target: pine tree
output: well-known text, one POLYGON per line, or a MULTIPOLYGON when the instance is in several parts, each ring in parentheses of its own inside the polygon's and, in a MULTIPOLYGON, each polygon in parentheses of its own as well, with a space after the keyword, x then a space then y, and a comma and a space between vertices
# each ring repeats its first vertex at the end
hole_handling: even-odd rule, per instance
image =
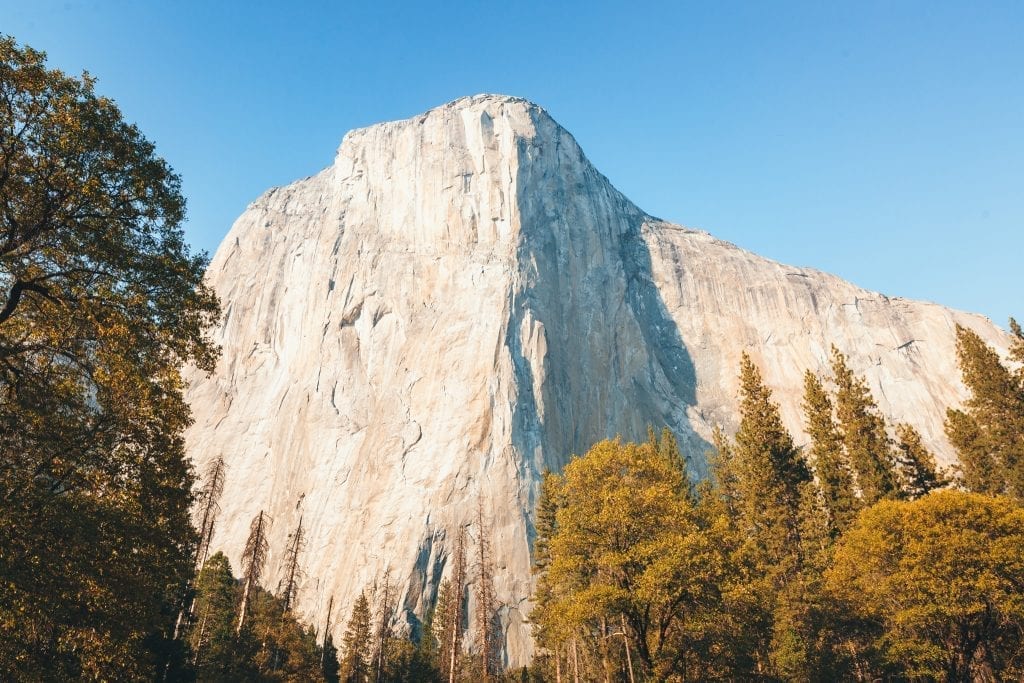
POLYGON ((449 581, 442 582, 438 600, 437 613, 440 629, 441 672, 444 679, 451 683, 458 681, 461 673, 461 662, 464 614, 463 609, 463 598, 466 582, 466 536, 464 527, 460 527, 455 538, 452 559, 453 563, 449 581))
MULTIPOLYGON (((973 331, 957 326, 957 358, 963 381, 971 393, 962 410, 947 410, 946 433, 957 452, 965 486, 971 491, 990 494, 1006 494, 1024 499, 1024 368, 1013 373, 1003 365, 998 355, 973 331)), ((1014 338, 1011 354, 1015 359, 1024 355, 1024 334, 1014 320, 1012 327, 1014 338)))
POLYGON ((478 531, 477 550, 477 566, 476 623, 476 646, 480 664, 479 681, 490 681, 499 671, 500 665, 496 622, 497 614, 493 585, 493 566, 491 555, 489 535, 490 530, 484 521, 483 500, 479 497, 477 505, 477 527, 478 531))
POLYGON ((861 505, 854 494, 853 479, 841 436, 833 418, 833 404, 820 380, 807 370, 804 379, 804 393, 803 406, 806 423, 806 430, 812 441, 809 452, 833 536, 837 536, 849 526, 861 505))
POLYGON ((894 457, 884 421, 864 379, 854 375, 848 366, 846 357, 833 346, 832 351, 833 379, 837 388, 836 397, 836 413, 848 460, 856 476, 856 483, 863 505, 870 505, 882 499, 898 497, 899 491, 894 474, 894 457))
POLYGON ((287 550, 285 554, 281 581, 278 588, 278 596, 283 602, 284 611, 287 612, 293 608, 298 591, 298 587, 302 572, 300 567, 299 558, 305 544, 303 524, 303 519, 301 515, 296 529, 288 536, 287 550))
POLYGON ((196 624, 189 634, 188 639, 193 658, 193 665, 198 681, 232 680, 248 667, 245 649, 238 646, 234 628, 239 589, 228 561, 223 553, 218 552, 211 556, 205 563, 196 580, 196 597, 195 602, 196 624))
POLYGON ((949 483, 949 478, 937 467, 934 457, 923 444, 919 432, 912 426, 904 423, 896 426, 896 458, 901 489, 905 499, 915 500, 949 483))
POLYGON ((338 651, 334 644, 332 636, 328 633, 324 639, 321 655, 321 669, 324 680, 328 683, 340 683, 340 665, 338 657, 338 651))
POLYGON ((372 678, 377 683, 385 679, 387 675, 388 663, 388 655, 393 635, 393 629, 396 606, 397 587, 392 583, 390 566, 384 572, 382 579, 374 583, 374 600, 376 604, 376 623, 374 637, 374 650, 372 662, 372 678))
POLYGON ((244 625, 253 592, 258 586, 266 561, 269 548, 267 537, 269 517, 261 510, 252 521, 249 535, 247 539, 242 558, 243 574, 243 589, 236 630, 236 635, 241 633, 244 625))
POLYGON ((195 564, 198 570, 206 562, 213 536, 215 520, 220 511, 219 501, 224 489, 226 474, 226 466, 223 456, 218 456, 209 466, 203 480, 203 484, 197 496, 197 505, 199 512, 199 530, 200 536, 196 551, 195 564))
POLYGON ((771 391, 764 384, 759 371, 747 355, 743 354, 741 361, 741 418, 732 449, 733 466, 737 480, 741 517, 748 530, 756 536, 761 535, 769 545, 775 545, 770 551, 777 556, 786 553, 778 544, 788 542, 793 536, 786 530, 794 528, 801 497, 801 484, 810 481, 810 473, 803 457, 782 422, 778 406, 771 399, 771 391), (774 541, 767 541, 767 537, 781 530, 786 533, 774 541))
POLYGON ((677 439, 671 430, 667 427, 663 427, 659 437, 652 426, 648 424, 648 441, 666 461, 677 467, 684 476, 687 474, 686 460, 679 448, 677 439))
POLYGON ((355 603, 343 638, 342 647, 343 654, 340 669, 340 680, 344 683, 366 683, 370 681, 371 667, 374 655, 370 605, 365 593, 361 592, 355 603))
POLYGON ((455 601, 457 600, 451 581, 443 578, 439 585, 433 610, 431 623, 432 635, 437 644, 437 668, 441 675, 441 680, 448 681, 450 677, 451 647, 452 638, 449 629, 450 624, 455 622, 452 612, 456 609, 455 601))
MULTIPOLYGON (((559 508, 559 490, 561 483, 560 477, 545 468, 541 478, 539 494, 535 514, 535 537, 533 547, 533 574, 539 578, 547 571, 551 559, 550 544, 557 531, 557 512, 559 508)), ((535 641, 542 650, 537 659, 555 658, 554 666, 556 670, 553 675, 558 676, 558 654, 561 644, 557 635, 546 630, 544 624, 548 621, 540 617, 551 605, 553 596, 549 585, 543 581, 537 581, 533 599, 534 606, 531 617, 535 641)))
MULTIPOLYGON (((223 492, 226 470, 226 465, 221 455, 210 464, 203 479, 203 484, 197 496, 197 505, 199 512, 199 541, 196 547, 194 559, 195 572, 199 572, 206 562, 213 536, 216 518, 220 511, 219 500, 223 492)), ((186 589, 182 607, 178 614, 172 639, 178 640, 185 625, 194 617, 194 590, 186 589)))
POLYGON ((718 478, 730 480, 729 505, 735 512, 735 525, 742 541, 732 559, 742 569, 740 583, 734 587, 733 622, 742 626, 735 640, 750 654, 752 672, 763 676, 772 671, 773 635, 777 622, 786 619, 787 604, 781 601, 784 587, 796 579, 801 569, 800 542, 800 509, 805 487, 811 479, 807 465, 782 422, 778 406, 771 399, 771 392, 764 384, 759 371, 746 353, 741 358, 740 379, 741 386, 740 423, 732 444, 727 444, 718 462, 723 471, 718 478))

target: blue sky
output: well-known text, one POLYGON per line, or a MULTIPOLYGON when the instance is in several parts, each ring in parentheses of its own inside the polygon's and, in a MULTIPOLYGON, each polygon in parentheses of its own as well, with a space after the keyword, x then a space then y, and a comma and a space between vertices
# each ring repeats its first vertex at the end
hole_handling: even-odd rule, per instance
POLYGON ((591 160, 624 193, 653 215, 701 229, 783 262, 824 269, 887 295, 917 298, 984 313, 1005 327, 1007 317, 1024 313, 1024 2, 628 2, 263 3, 0 0, 0 31, 49 53, 52 65, 77 73, 87 68, 181 175, 190 208, 187 232, 193 245, 212 252, 244 206, 270 186, 284 184, 327 166, 347 129, 410 116, 462 95, 493 92, 524 96, 540 104, 576 136, 591 160))

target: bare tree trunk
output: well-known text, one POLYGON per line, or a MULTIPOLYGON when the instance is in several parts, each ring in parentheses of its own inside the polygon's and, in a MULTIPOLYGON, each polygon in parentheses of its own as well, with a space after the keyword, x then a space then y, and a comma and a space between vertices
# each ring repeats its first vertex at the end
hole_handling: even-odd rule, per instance
POLYGON ((209 614, 209 606, 207 606, 201 624, 193 659, 193 666, 197 666, 200 655, 201 654, 207 621, 209 614))
POLYGON ((250 534, 247 540, 243 556, 243 574, 245 581, 236 630, 236 636, 241 633, 247 613, 250 598, 253 587, 258 584, 268 552, 268 543, 266 537, 266 527, 269 520, 262 509, 252 523, 250 534))
MULTIPOLYGON (((219 499, 223 492, 226 467, 222 455, 214 461, 209 469, 205 478, 206 482, 199 493, 198 501, 202 507, 201 521, 199 529, 200 536, 193 562, 195 573, 199 572, 204 564, 212 541, 215 520, 219 510, 219 499)), ((177 640, 180 636, 184 627, 194 614, 195 596, 188 598, 193 579, 185 589, 183 599, 188 600, 188 606, 183 605, 177 616, 172 639, 177 640)), ((164 670, 163 677, 167 676, 164 670)))
POLYGON ((562 679, 561 678, 561 644, 557 644, 555 651, 555 655, 556 683, 561 683, 562 679))
POLYGON ((610 683, 610 666, 608 654, 609 644, 608 626, 606 617, 601 617, 601 656, 602 668, 605 683, 610 683))
POLYGON ((453 606, 451 610, 452 615, 450 620, 448 637, 450 649, 448 668, 448 677, 449 683, 456 683, 458 672, 458 657, 460 648, 461 636, 462 608, 465 580, 465 530, 460 527, 456 540, 454 576, 452 581, 453 585, 453 606))
POLYGON ((376 683, 380 683, 384 671, 386 648, 387 641, 390 634, 391 607, 391 599, 390 566, 384 571, 383 584, 383 598, 380 605, 380 620, 377 637, 376 668, 374 679, 376 683))
POLYGON ((284 577, 278 591, 283 602, 283 611, 287 612, 292 608, 297 592, 297 583, 300 577, 299 556, 304 546, 303 521, 301 514, 297 529, 290 535, 288 548, 286 552, 284 577))
POLYGON ((573 673, 574 677, 574 683, 579 683, 579 667, 578 654, 577 641, 575 637, 572 640, 573 673))
POLYGON ((635 683, 633 668, 631 657, 629 639, 626 630, 626 624, 624 614, 620 614, 622 633, 624 640, 630 683, 635 683))
POLYGON ((477 600, 477 632, 478 648, 481 659, 481 680, 485 683, 490 682, 492 674, 497 674, 495 646, 495 635, 492 630, 492 623, 495 613, 493 586, 493 568, 491 564, 488 530, 484 524, 483 505, 482 498, 478 498, 477 523, 479 536, 478 543, 478 562, 479 578, 477 600))

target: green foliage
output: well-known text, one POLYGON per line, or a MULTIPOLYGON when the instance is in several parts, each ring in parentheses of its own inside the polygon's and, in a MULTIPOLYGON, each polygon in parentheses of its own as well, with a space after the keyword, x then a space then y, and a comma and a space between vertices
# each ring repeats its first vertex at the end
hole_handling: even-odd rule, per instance
POLYGON ((0 349, 0 550, 0 678, 132 680, 151 676, 162 663, 188 574, 196 535, 188 520, 192 475, 184 457, 182 434, 190 421, 178 368, 186 361, 210 369, 218 352, 205 333, 218 314, 218 302, 202 280, 206 257, 189 254, 180 225, 185 210, 178 179, 136 127, 124 121, 114 102, 95 94, 91 77, 74 78, 47 68, 43 54, 0 37, 0 349))
MULTIPOLYGON (((1024 367, 1013 371, 1004 366, 996 352, 971 330, 957 326, 957 357, 964 383, 971 393, 962 410, 951 409, 947 412, 946 433, 958 453, 964 484, 969 490, 989 494, 1007 494, 1019 499, 1024 498, 1024 367)), ((1024 335, 1016 322, 1012 320, 1013 342, 1011 356, 1020 363, 1024 357, 1024 335)))
POLYGON ((803 406, 805 417, 806 430, 811 439, 809 455, 822 497, 832 535, 836 536, 849 526, 860 507, 860 501, 854 494, 853 477, 842 438, 834 419, 834 408, 830 397, 819 379, 809 371, 805 373, 803 406))
POLYGON ((192 657, 192 663, 198 680, 241 679, 255 672, 235 638, 236 609, 239 597, 238 586, 226 557, 220 551, 208 559, 195 582, 196 598, 193 606, 194 626, 187 639, 192 657))
POLYGON ((994 498, 954 491, 937 491, 913 502, 884 502, 863 511, 850 531, 839 541, 833 565, 826 574, 828 590, 846 611, 878 625, 875 637, 866 643, 850 642, 855 646, 867 645, 888 664, 902 670, 905 675, 924 679, 958 681, 985 680, 1018 680, 1024 673, 1024 592, 1024 510, 1006 498, 994 498))
POLYGON ((904 423, 896 426, 896 460, 897 472, 903 498, 914 500, 949 484, 951 479, 946 472, 938 468, 933 455, 924 447, 919 432, 910 425, 904 423))
POLYGON ((848 460, 854 472, 861 500, 865 505, 870 505, 880 500, 898 497, 899 491, 894 472, 894 458, 884 419, 881 415, 864 379, 856 376, 848 366, 845 356, 833 346, 832 353, 832 368, 836 391, 835 403, 839 427, 848 460))
POLYGON ((343 639, 340 678, 343 683, 363 683, 369 679, 373 658, 373 642, 369 601, 364 593, 360 593, 353 607, 343 639))
MULTIPOLYGON (((252 594, 250 617, 240 633, 235 633, 243 586, 233 576, 227 558, 219 552, 209 558, 195 581, 196 593, 191 627, 186 636, 193 673, 197 681, 327 681, 326 671, 337 671, 336 654, 331 644, 329 653, 322 653, 311 630, 301 625, 291 612, 285 610, 283 600, 257 587, 252 594)), ((168 680, 188 680, 188 671, 171 671, 168 680)))

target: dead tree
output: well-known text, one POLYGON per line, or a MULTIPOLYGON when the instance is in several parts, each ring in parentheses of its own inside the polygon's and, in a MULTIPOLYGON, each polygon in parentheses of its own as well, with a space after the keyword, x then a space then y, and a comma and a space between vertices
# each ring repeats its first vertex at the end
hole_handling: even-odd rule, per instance
POLYGON ((286 613, 293 608, 298 590, 298 583, 302 574, 299 562, 299 558, 304 546, 304 538, 303 519, 301 515, 297 528, 288 536, 288 544, 284 560, 284 566, 281 580, 278 587, 278 594, 283 603, 283 611, 286 613))
MULTIPOLYGON (((206 562, 212 540, 216 518, 220 511, 219 500, 222 495, 225 481, 226 467, 223 456, 219 456, 210 465, 203 479, 204 483, 198 492, 196 501, 199 514, 199 539, 193 560, 194 569, 197 574, 206 562)), ((185 587, 182 607, 177 616, 172 639, 178 639, 184 626, 194 617, 195 597, 190 583, 185 587)))
POLYGON ((245 545, 242 559, 243 579, 244 585, 236 631, 236 635, 240 634, 244 624, 252 591, 258 584, 262 574, 268 554, 269 546, 267 538, 267 531, 270 521, 268 516, 261 510, 251 523, 250 533, 245 545))
POLYGON ((199 571, 207 558, 212 541, 215 520, 220 511, 219 500, 223 492, 225 481, 226 467, 223 456, 219 456, 210 466, 204 479, 204 484, 198 494, 200 540, 196 550, 195 561, 195 567, 199 571))
POLYGON ((465 530, 461 526, 456 537, 454 562, 451 580, 452 590, 452 602, 444 632, 446 640, 445 646, 448 660, 445 664, 448 671, 448 683, 455 683, 459 677, 459 654, 461 649, 463 612, 463 598, 466 581, 466 565, 465 530))

